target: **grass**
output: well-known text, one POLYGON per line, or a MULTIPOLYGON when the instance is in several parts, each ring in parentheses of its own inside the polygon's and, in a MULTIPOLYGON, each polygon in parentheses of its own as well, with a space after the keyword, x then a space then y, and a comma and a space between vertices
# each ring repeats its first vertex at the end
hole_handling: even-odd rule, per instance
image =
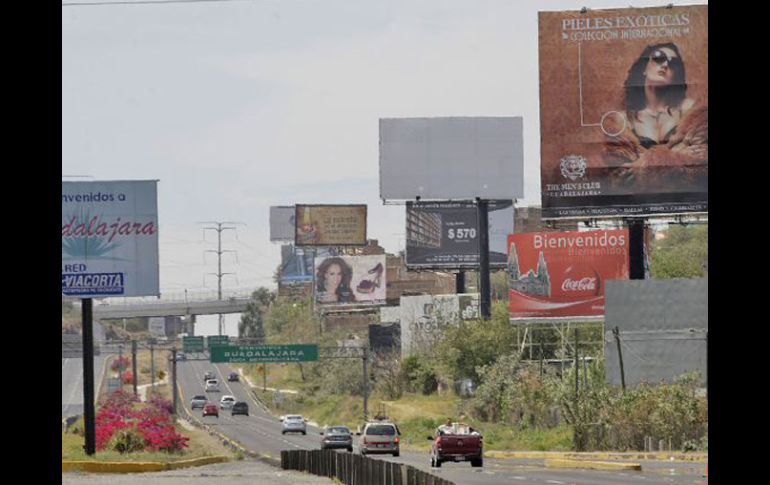
MULTIPOLYGON (((452 394, 441 396, 434 394, 428 396, 408 393, 398 400, 392 401, 383 400, 373 396, 369 401, 369 414, 373 415, 381 411, 397 423, 402 433, 403 447, 419 450, 428 450, 431 444, 427 439, 446 418, 467 422, 480 430, 483 435, 486 449, 491 450, 562 451, 571 451, 573 444, 572 429, 565 425, 551 429, 534 429, 518 428, 507 424, 489 423, 472 420, 460 414, 462 400, 452 394)), ((255 389, 258 395, 276 415, 289 414, 300 414, 322 426, 333 425, 345 425, 355 432, 363 423, 363 399, 359 396, 328 395, 324 396, 291 395, 284 393, 284 399, 279 407, 273 401, 273 392, 261 392, 260 387, 255 389)))
MULTIPOLYGON (((93 456, 86 455, 83 449, 84 443, 83 436, 70 433, 62 433, 62 460, 83 461, 83 460, 94 461, 140 462, 144 461, 157 462, 166 462, 213 456, 229 456, 237 459, 237 456, 217 439, 211 436, 206 432, 197 428, 188 429, 177 425, 178 431, 183 435, 190 438, 187 449, 180 452, 171 453, 163 452, 143 452, 124 454, 114 451, 99 451, 93 456)), ((82 427, 82 421, 75 425, 82 427)))

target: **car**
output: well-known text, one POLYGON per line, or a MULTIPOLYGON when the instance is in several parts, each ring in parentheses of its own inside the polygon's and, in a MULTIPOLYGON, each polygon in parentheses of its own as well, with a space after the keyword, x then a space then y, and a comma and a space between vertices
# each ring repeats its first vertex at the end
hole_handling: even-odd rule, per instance
POLYGON ((238 382, 239 380, 239 374, 235 372, 231 372, 228 377, 228 381, 231 382, 238 382))
POLYGON ((187 358, 185 353, 183 352, 178 352, 176 357, 177 361, 185 361, 186 359, 187 358))
POLYGON ((301 432, 304 436, 306 433, 306 420, 303 416, 299 415, 287 415, 282 417, 282 434, 289 432, 301 432))
POLYGON ((205 392, 220 392, 219 384, 217 380, 215 379, 208 379, 210 380, 206 381, 205 388, 205 392))
POLYGON ((321 450, 343 448, 349 452, 353 452, 353 438, 349 429, 345 426, 331 426, 326 428, 326 430, 320 432, 321 436, 321 450))
POLYGON ((233 404, 231 410, 231 416, 238 414, 242 414, 247 416, 249 415, 248 408, 248 404, 243 401, 238 401, 233 404))
POLYGON ((213 404, 209 403, 204 406, 202 415, 203 417, 210 416, 216 416, 218 419, 218 408, 216 404, 213 404))
POLYGON ((190 403, 191 409, 201 408, 202 409, 208 402, 208 400, 206 396, 202 395, 197 395, 192 398, 190 403))
POLYGON ((395 423, 380 420, 367 422, 360 434, 359 448, 362 455, 377 453, 391 454, 395 457, 400 456, 400 431, 395 423))
POLYGON ((215 375, 212 371, 208 371, 204 374, 204 378, 203 376, 204 383, 209 380, 214 379, 215 379, 216 376, 215 375))
POLYGON ((437 428, 433 436, 427 438, 432 441, 430 463, 432 467, 441 467, 443 462, 451 461, 455 462, 470 461, 472 467, 483 467, 483 438, 477 430, 465 423, 453 423, 449 422, 437 428))
POLYGON ((224 395, 220 400, 220 408, 223 409, 231 409, 234 404, 236 401, 235 397, 231 395, 224 395))

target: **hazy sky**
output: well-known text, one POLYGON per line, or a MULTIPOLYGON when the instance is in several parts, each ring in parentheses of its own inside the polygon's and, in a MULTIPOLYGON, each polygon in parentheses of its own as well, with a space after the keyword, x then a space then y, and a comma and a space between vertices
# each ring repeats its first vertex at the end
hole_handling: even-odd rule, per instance
MULTIPOLYGON (((404 206, 384 205, 379 198, 379 117, 490 116, 524 116, 525 198, 516 205, 540 205, 537 11, 619 8, 629 6, 616 1, 410 0, 246 0, 227 2, 148 5, 62 6, 62 175, 91 175, 83 180, 158 179, 161 291, 165 294, 216 288, 217 256, 203 251, 216 249, 216 232, 203 230, 199 221, 236 221, 244 224, 223 233, 223 249, 237 251, 223 255, 223 282, 223 288, 274 287, 271 276, 280 262, 280 246, 269 241, 269 206, 302 203, 368 203, 368 236, 396 254, 404 245, 404 206)), ((665 5, 658 2, 633 5, 639 7, 665 5)), ((679 6, 709 2, 674 2, 679 6)))

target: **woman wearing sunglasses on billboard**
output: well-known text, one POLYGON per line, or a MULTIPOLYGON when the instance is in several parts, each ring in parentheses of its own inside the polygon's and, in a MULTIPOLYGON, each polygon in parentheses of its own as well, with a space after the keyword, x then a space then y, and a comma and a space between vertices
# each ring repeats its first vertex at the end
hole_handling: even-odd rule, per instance
POLYGON ((694 100, 688 97, 685 65, 677 46, 671 42, 647 46, 629 70, 625 85, 625 112, 606 119, 602 126, 608 137, 604 149, 604 158, 608 165, 621 168, 618 180, 622 186, 642 184, 654 186, 673 182, 677 172, 683 177, 681 182, 699 184, 707 174, 708 148, 708 107, 698 105, 694 100), (663 168, 667 170, 655 170, 651 167, 663 168))
POLYGON ((355 296, 350 288, 353 272, 352 267, 345 262, 342 258, 336 257, 332 257, 326 259, 320 264, 316 273, 316 298, 319 303, 347 303, 355 301, 355 296))

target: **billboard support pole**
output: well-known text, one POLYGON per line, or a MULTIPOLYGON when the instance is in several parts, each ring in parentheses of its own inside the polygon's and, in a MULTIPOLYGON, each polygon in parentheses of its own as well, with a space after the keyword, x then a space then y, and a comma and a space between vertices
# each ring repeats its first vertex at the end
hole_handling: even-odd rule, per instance
POLYGON ((93 302, 92 298, 82 299, 82 336, 83 358, 83 381, 84 403, 84 421, 85 443, 84 448, 86 455, 94 455, 96 451, 95 420, 95 408, 93 358, 93 313, 92 309, 93 302))
POLYGON ((646 219, 642 218, 628 219, 629 241, 629 279, 634 280, 641 280, 645 279, 644 256, 644 230, 646 219))
POLYGON ((155 395, 155 378, 154 345, 154 339, 150 341, 151 370, 151 395, 155 395))
POLYGON ((135 397, 138 397, 137 380, 138 380, 137 369, 137 343, 136 339, 131 341, 132 363, 133 385, 133 393, 135 397))
POLYGON ((457 274, 456 275, 456 293, 459 294, 465 293, 465 274, 463 270, 459 270, 457 274))
POLYGON ((177 376, 177 350, 175 346, 171 349, 172 355, 172 377, 173 385, 172 383, 173 405, 173 414, 177 415, 178 405, 178 399, 177 376))
POLYGON ((364 423, 368 420, 368 360, 368 355, 367 348, 363 347, 362 361, 363 363, 363 405, 364 423))
POLYGON ((481 315, 484 320, 489 320, 491 316, 490 273, 489 256, 488 214, 488 201, 477 197, 477 202, 479 238, 479 277, 480 305, 481 315))

